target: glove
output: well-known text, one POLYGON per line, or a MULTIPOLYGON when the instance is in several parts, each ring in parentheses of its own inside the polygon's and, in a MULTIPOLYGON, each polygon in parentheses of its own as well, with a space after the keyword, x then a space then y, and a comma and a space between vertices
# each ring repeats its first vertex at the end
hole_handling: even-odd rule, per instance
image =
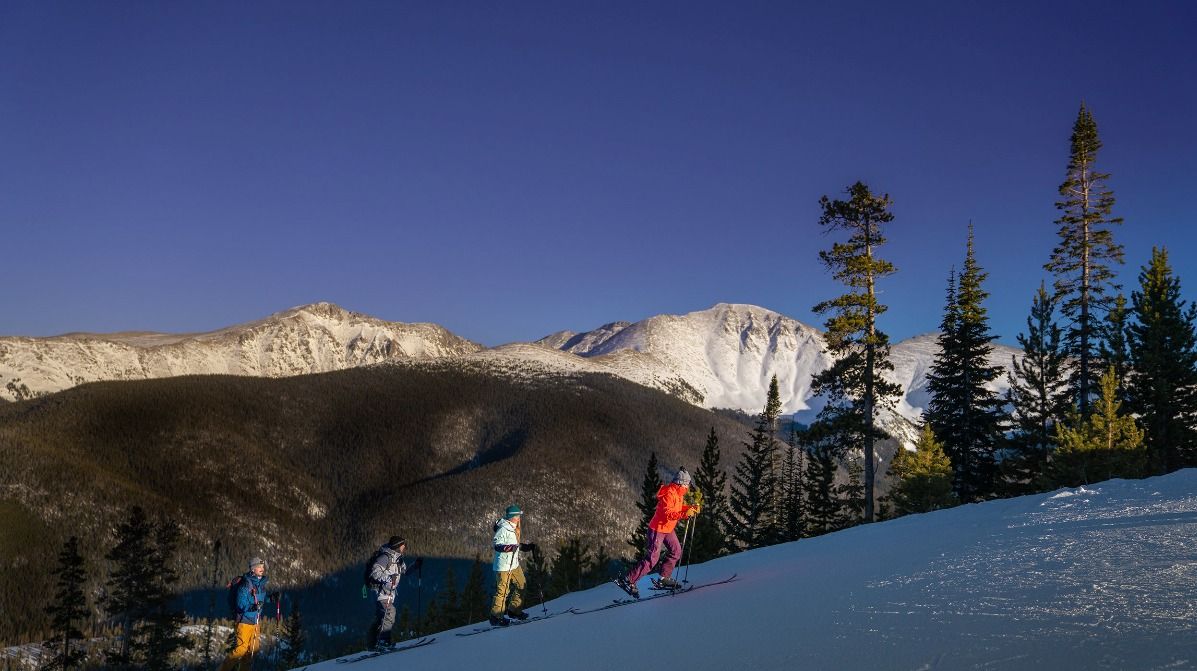
POLYGON ((696 506, 689 506, 685 517, 690 518, 695 517, 699 512, 699 508, 696 506))
POLYGON ((248 607, 247 612, 255 612, 259 611, 261 607, 261 603, 253 603, 248 607))
POLYGON ((537 544, 529 542, 530 543, 520 543, 520 551, 535 552, 538 548, 537 544))

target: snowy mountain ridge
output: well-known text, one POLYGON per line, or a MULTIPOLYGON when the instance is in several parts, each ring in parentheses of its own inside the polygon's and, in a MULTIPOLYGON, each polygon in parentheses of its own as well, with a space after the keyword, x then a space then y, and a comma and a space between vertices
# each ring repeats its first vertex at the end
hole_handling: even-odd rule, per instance
MULTIPOLYGON (((624 357, 623 371, 650 370, 663 366, 701 394, 703 406, 736 408, 755 413, 763 407, 770 377, 777 374, 783 413, 796 413, 799 421, 809 421, 821 408, 819 400, 811 397, 811 378, 830 365, 822 332, 797 320, 758 306, 739 304, 719 304, 709 309, 682 315, 658 315, 636 323, 616 322, 582 334, 566 332, 552 334, 537 342, 601 361, 617 355, 624 357)), ((916 423, 927 403, 926 375, 938 350, 935 333, 912 337, 890 347, 894 369, 889 376, 904 392, 895 409, 897 415, 916 423)), ((995 344, 989 363, 1009 370, 1013 355, 1021 354, 1017 349, 995 344)), ((1003 374, 989 386, 1002 394, 1008 385, 1003 374)))
MULTIPOLYGON (((845 671, 971 669, 1022 671, 1098 668, 1152 670, 1197 668, 1197 641, 1191 634, 1197 607, 1192 598, 1197 563, 1197 468, 1137 481, 1115 480, 1079 488, 970 505, 858 527, 823 536, 736 554, 675 572, 698 585, 736 575, 736 581, 674 596, 582 614, 564 612, 597 608, 625 595, 612 584, 566 595, 529 612, 565 613, 544 621, 468 637, 455 636, 479 625, 438 633, 433 645, 357 663, 359 671, 473 669, 497 649, 518 650, 519 665, 587 671, 641 669, 666 658, 670 667, 695 671, 825 669, 845 671)), ((330 661, 308 667, 314 671, 341 668, 330 661)))
POLYGON ((396 360, 420 360, 464 356, 482 349, 481 345, 459 337, 435 324, 389 322, 349 311, 330 303, 318 303, 290 309, 257 321, 209 332, 193 334, 133 333, 99 334, 73 333, 49 338, 0 337, 0 397, 12 400, 57 391, 92 381, 145 379, 197 374, 224 374, 278 377, 329 371, 396 360))
MULTIPOLYGON (((352 312, 326 302, 289 309, 258 321, 200 334, 123 333, 111 334, 71 334, 49 338, 0 337, 0 398, 12 400, 62 390, 85 382, 152 378, 194 374, 234 374, 278 377, 313 373, 397 361, 504 361, 508 369, 533 375, 576 371, 608 373, 673 394, 685 401, 708 408, 737 408, 754 414, 763 406, 771 375, 778 376, 783 411, 808 422, 822 406, 811 394, 811 378, 830 364, 821 330, 771 310, 752 305, 720 303, 711 308, 682 315, 658 315, 638 322, 616 321, 586 332, 561 331, 531 343, 517 343, 486 349, 437 325, 390 322, 352 312)), ((923 334, 891 346, 892 378, 904 391, 893 412, 881 418, 893 430, 910 437, 909 422, 916 422, 927 403, 926 374, 937 351, 935 334, 923 334)), ((990 363, 1009 368, 1014 349, 996 344, 990 363)), ((1001 393, 1007 388, 1004 375, 991 385, 1001 393)))

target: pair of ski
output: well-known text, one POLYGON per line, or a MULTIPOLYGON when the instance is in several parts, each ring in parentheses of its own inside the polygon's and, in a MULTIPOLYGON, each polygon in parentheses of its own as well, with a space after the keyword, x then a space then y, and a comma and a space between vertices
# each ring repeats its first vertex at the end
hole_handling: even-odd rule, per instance
POLYGON ((524 625, 552 618, 558 615, 568 613, 574 612, 572 608, 568 610, 544 614, 537 616, 532 616, 524 620, 512 619, 508 619, 506 625, 492 625, 474 628, 470 631, 456 634, 458 636, 470 636, 483 633, 490 631, 524 625))
POLYGON ((573 610, 573 614, 585 614, 643 602, 663 597, 673 596, 711 586, 729 583, 735 580, 738 574, 734 574, 724 579, 700 584, 684 583, 679 587, 675 588, 669 587, 659 587, 656 579, 653 580, 654 587, 650 589, 657 593, 637 598, 621 585, 618 580, 614 582, 621 588, 629 592, 629 598, 614 599, 611 603, 585 610, 573 610))
POLYGON ((344 663, 352 663, 381 656, 403 651, 432 644, 436 640, 435 637, 424 637, 416 641, 404 644, 398 644, 383 650, 375 650, 352 656, 339 658, 335 661, 339 664, 344 663))

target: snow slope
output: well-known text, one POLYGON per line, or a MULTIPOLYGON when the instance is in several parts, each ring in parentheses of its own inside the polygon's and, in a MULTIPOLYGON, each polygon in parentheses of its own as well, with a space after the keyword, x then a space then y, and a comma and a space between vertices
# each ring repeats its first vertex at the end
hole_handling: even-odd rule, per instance
MULTIPOLYGON (((430 669, 439 671, 502 667, 621 671, 659 666, 685 670, 900 669, 1197 669, 1197 589, 1197 468, 1139 481, 1112 481, 1083 488, 973 505, 851 529, 831 535, 736 555, 693 567, 688 576, 695 583, 739 573, 737 582, 590 614, 565 615, 529 625, 462 638, 443 631, 434 645, 356 664, 353 671, 430 669)), ((599 606, 623 593, 609 585, 562 597, 546 605, 550 611, 599 606)), ((347 668, 328 661, 310 668, 328 671, 347 668)))

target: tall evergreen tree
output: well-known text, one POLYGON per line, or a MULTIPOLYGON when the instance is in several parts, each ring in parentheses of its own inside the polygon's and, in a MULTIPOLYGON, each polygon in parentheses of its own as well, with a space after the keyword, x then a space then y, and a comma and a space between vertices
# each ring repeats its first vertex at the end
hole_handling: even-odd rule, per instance
POLYGON ((52 572, 56 579, 55 601, 44 609, 49 616, 53 638, 45 643, 45 647, 54 652, 54 656, 45 668, 66 671, 79 666, 86 658, 86 652, 82 645, 84 636, 79 627, 90 614, 84 589, 87 578, 86 564, 79 552, 78 538, 72 535, 66 542, 58 556, 58 567, 52 572))
POLYGON ((146 668, 150 671, 166 671, 175 667, 171 659, 188 644, 188 639, 181 631, 186 622, 186 617, 182 609, 177 607, 177 587, 179 576, 173 565, 181 532, 179 525, 172 520, 168 519, 155 525, 154 534, 155 543, 150 559, 150 567, 152 578, 152 594, 148 603, 147 624, 147 637, 145 645, 146 668))
POLYGON ((828 397, 830 403, 850 402, 853 414, 862 427, 860 447, 864 456, 864 520, 871 523, 874 519, 875 465, 874 442, 886 436, 876 425, 875 417, 878 407, 898 395, 900 388, 883 378, 884 371, 890 370, 888 337, 877 328, 877 319, 887 308, 877 300, 877 281, 896 272, 892 264, 875 256, 876 249, 886 243, 880 228, 893 220, 889 195, 876 196, 860 181, 848 188, 849 200, 832 200, 825 196, 820 201, 822 212, 819 223, 827 232, 843 230, 849 234, 847 242, 835 242, 831 249, 819 252, 820 258, 836 279, 849 287, 849 293, 820 303, 813 308, 816 313, 832 315, 825 321, 827 347, 835 362, 813 378, 812 387, 814 394, 828 397))
POLYGON ((283 633, 284 648, 279 657, 281 669, 291 669, 302 665, 305 656, 304 651, 307 640, 299 601, 297 599, 292 602, 291 610, 284 624, 283 633))
POLYGON ((472 623, 483 619, 488 611, 489 601, 485 583, 487 574, 490 566, 481 561, 481 555, 476 554, 466 581, 461 597, 461 607, 464 623, 472 623))
POLYGON ((993 350, 991 343, 998 337, 990 332, 984 300, 989 296, 982 286, 987 276, 976 261, 973 229, 970 223, 963 269, 955 281, 949 280, 948 299, 938 341, 939 348, 927 376, 927 387, 931 397, 925 417, 926 422, 936 434, 953 465, 953 487, 961 501, 970 502, 986 498, 995 490, 995 452, 1003 435, 1002 424, 1005 417, 997 394, 987 385, 999 376, 1003 367, 990 365, 989 358, 993 350))
POLYGON ((1122 223, 1122 218, 1112 216, 1114 194, 1105 183, 1110 174, 1097 172, 1096 167, 1098 152, 1102 146, 1096 123, 1089 109, 1082 103, 1070 138, 1071 152, 1065 180, 1058 189, 1062 199, 1055 204, 1061 215, 1057 221, 1060 240, 1044 268, 1055 275, 1054 296, 1071 325, 1065 337, 1067 355, 1076 363, 1071 376, 1073 400, 1082 416, 1088 416, 1100 369, 1096 364, 1102 312, 1108 311, 1112 297, 1109 292, 1117 289, 1111 264, 1122 264, 1124 258, 1123 247, 1114 242, 1111 227, 1122 223))
POLYGON ((891 465, 890 472, 894 479, 891 495, 895 511, 899 515, 928 512, 954 506, 959 502, 953 491, 953 467, 941 443, 936 437, 929 425, 924 424, 916 444, 916 452, 910 452, 900 447, 891 465))
POLYGON ((1197 466, 1197 337, 1194 325, 1197 320, 1197 304, 1190 304, 1187 310, 1181 296, 1180 282, 1169 266, 1167 249, 1153 249, 1152 259, 1139 275, 1139 290, 1132 293, 1132 310, 1135 320, 1127 329, 1131 372, 1128 387, 1129 410, 1137 414, 1144 429, 1144 441, 1148 452, 1150 472, 1158 474, 1186 467, 1197 466))
POLYGON ((593 562, 592 551, 588 543, 578 536, 569 539, 559 547, 557 556, 553 562, 549 587, 550 595, 558 596, 587 588, 583 578, 588 575, 593 568, 593 562))
POLYGON ((638 561, 643 558, 647 542, 647 527, 655 512, 658 492, 663 483, 659 473, 659 465, 655 453, 651 451, 643 480, 640 500, 636 504, 641 514, 640 521, 627 543, 633 548, 633 562, 638 561))
POLYGON ((691 550, 691 560, 695 563, 701 563, 720 556, 725 550, 728 507, 727 476, 720 466, 721 454, 718 436, 712 426, 703 450, 700 465, 694 475, 694 487, 703 494, 703 503, 700 516, 695 521, 691 550))
POLYGON ((1012 356, 1011 370, 1008 374, 1009 386, 1006 399, 1013 409, 1013 425, 1001 463, 1003 494, 1014 496, 1039 491, 1046 483, 1046 463, 1056 444, 1055 427, 1068 412, 1069 399, 1060 329, 1054 319, 1055 302, 1042 283, 1033 300, 1025 334, 1018 334, 1017 339, 1022 349, 1022 357, 1012 356))
POLYGON ((156 595, 156 579, 153 573, 152 542, 153 525, 139 506, 133 506, 128 521, 119 525, 116 534, 116 546, 104 557, 114 564, 106 584, 106 593, 102 601, 105 610, 111 618, 115 619, 121 631, 120 647, 106 654, 109 667, 119 669, 132 668, 134 655, 141 648, 141 642, 137 640, 139 624, 148 616, 156 595))
POLYGON ((1114 368, 1118 392, 1121 400, 1125 400, 1130 371, 1130 360, 1127 335, 1129 312, 1125 296, 1120 292, 1116 297, 1101 326, 1098 352, 1100 365, 1114 368))
POLYGON ((1117 399, 1115 374, 1111 366, 1100 380, 1100 389, 1095 410, 1087 419, 1074 411, 1065 423, 1057 426, 1058 448, 1053 456, 1051 467, 1055 485, 1073 487, 1116 478, 1141 478, 1146 472, 1147 456, 1143 443, 1143 432, 1136 426, 1134 418, 1121 412, 1122 403, 1117 399))
POLYGON ((849 517, 848 508, 841 498, 837 480, 840 460, 844 452, 843 445, 856 443, 861 426, 857 418, 845 412, 846 420, 842 420, 832 407, 825 407, 818 419, 800 436, 801 444, 805 452, 803 480, 803 530, 807 537, 817 536, 844 528, 849 517))
POLYGON ((782 492, 779 516, 782 541, 787 542, 798 540, 804 536, 803 467, 802 451, 793 443, 783 448, 785 455, 782 463, 781 488, 782 492))
POLYGON ((751 443, 745 443, 746 449, 733 474, 728 509, 729 526, 727 536, 728 545, 732 552, 766 546, 776 541, 777 531, 775 514, 777 509, 776 494, 776 447, 774 438, 780 406, 778 387, 773 376, 764 409, 758 420, 754 431, 750 433, 751 443))
POLYGON ((456 577, 452 562, 449 562, 446 568, 443 585, 434 600, 437 606, 438 617, 434 620, 430 620, 431 631, 440 631, 459 626, 465 623, 461 613, 460 595, 458 590, 456 577))

